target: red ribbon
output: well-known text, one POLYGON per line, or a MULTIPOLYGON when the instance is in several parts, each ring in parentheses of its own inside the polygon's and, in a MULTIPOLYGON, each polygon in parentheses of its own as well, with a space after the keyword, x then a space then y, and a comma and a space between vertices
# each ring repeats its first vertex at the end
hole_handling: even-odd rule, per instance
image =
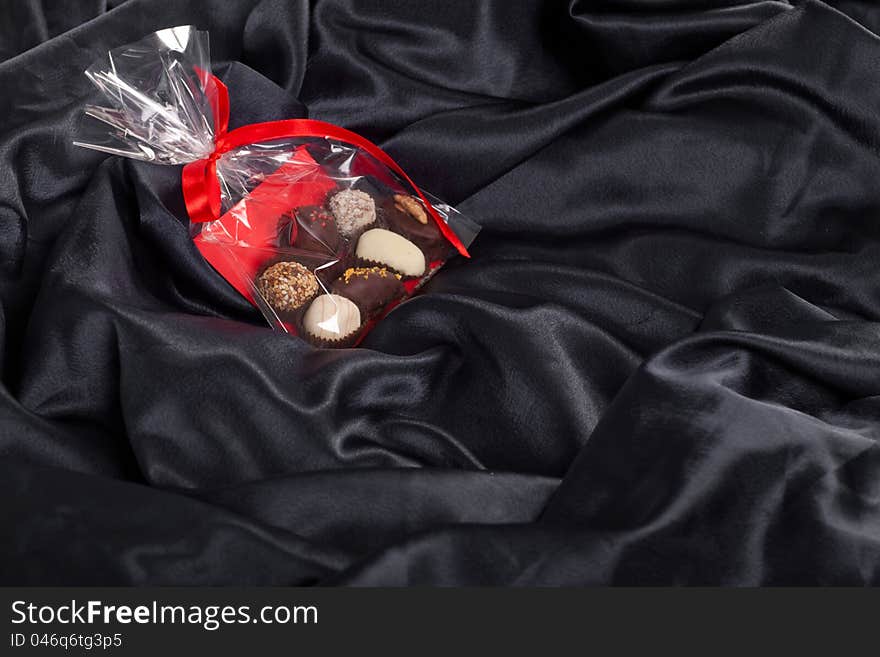
POLYGON ((196 223, 213 221, 219 218, 221 211, 220 186, 216 171, 216 161, 224 153, 246 145, 286 138, 327 138, 356 146, 393 171, 409 184, 418 196, 446 239, 465 257, 469 257, 467 250, 458 237, 440 216, 420 190, 393 159, 376 145, 355 133, 332 124, 310 119, 291 119, 252 124, 228 132, 229 106, 228 89, 217 77, 206 73, 203 77, 204 88, 213 109, 215 128, 214 151, 206 158, 186 164, 182 173, 182 187, 185 204, 191 220, 196 223))

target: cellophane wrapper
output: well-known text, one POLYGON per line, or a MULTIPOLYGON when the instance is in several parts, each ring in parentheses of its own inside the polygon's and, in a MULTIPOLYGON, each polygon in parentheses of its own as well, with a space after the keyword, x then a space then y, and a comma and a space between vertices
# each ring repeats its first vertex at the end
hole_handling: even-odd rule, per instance
MULTIPOLYGON (((227 281, 260 309, 273 328, 299 335, 317 346, 346 347, 357 344, 371 327, 398 303, 411 295, 456 252, 409 183, 361 148, 329 138, 288 138, 245 145, 218 156, 215 169, 220 187, 221 215, 214 221, 190 224, 193 240, 204 257, 227 281)), ((106 57, 85 72, 104 97, 101 105, 88 105, 75 145, 157 164, 178 165, 204 159, 214 151, 214 112, 207 91, 211 75, 208 34, 189 25, 159 31, 140 41, 109 52, 106 57)), ((447 204, 421 192, 466 248, 476 236, 480 228, 447 204)))

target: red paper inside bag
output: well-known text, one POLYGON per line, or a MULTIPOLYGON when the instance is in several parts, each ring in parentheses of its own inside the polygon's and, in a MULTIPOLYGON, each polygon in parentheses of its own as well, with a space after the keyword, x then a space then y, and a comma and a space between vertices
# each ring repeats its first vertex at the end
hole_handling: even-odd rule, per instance
POLYGON ((297 207, 322 203, 328 192, 335 187, 335 183, 313 159, 304 146, 299 146, 291 159, 269 175, 243 199, 217 220, 203 225, 200 234, 194 238, 194 242, 206 260, 238 291, 251 302, 255 304, 252 285, 263 266, 277 249, 278 224, 284 215, 297 207))

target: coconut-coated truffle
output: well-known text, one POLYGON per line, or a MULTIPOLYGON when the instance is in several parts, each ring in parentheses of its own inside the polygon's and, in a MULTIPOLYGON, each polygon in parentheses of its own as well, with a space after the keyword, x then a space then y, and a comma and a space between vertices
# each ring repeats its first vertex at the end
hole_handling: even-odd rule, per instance
POLYGON ((353 238, 362 230, 376 221, 376 203, 370 195, 360 190, 348 189, 337 193, 330 199, 328 205, 336 220, 338 230, 341 235, 348 238, 353 238))

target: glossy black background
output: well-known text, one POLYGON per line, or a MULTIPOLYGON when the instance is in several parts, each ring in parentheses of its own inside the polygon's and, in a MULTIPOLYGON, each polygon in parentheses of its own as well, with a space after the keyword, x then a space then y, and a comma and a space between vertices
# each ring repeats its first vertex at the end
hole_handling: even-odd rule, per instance
POLYGON ((859 584, 880 582, 880 41, 880 10, 868 2, 817 3, 648 0, 243 1, 130 0, 126 2, 9 2, 0 15, 0 575, 3 584, 542 584, 859 584), (395 310, 358 350, 325 353, 264 327, 261 317, 205 264, 191 244, 180 206, 178 170, 107 158, 69 145, 79 108, 94 96, 81 73, 98 54, 157 29, 188 22, 210 31, 216 70, 232 89, 233 124, 306 115, 355 129, 384 146, 418 182, 485 225, 470 262, 454 261, 416 298, 395 310))

